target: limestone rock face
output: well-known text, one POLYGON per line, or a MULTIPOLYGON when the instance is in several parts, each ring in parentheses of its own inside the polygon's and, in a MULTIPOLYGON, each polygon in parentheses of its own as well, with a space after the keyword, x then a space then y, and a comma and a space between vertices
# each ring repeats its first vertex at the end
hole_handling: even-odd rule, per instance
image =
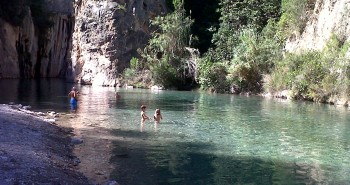
POLYGON ((70 58, 70 51, 72 47, 72 37, 74 20, 73 16, 73 3, 69 0, 60 0, 58 1, 48 0, 47 4, 49 11, 52 7, 55 11, 50 12, 52 15, 50 20, 52 24, 45 32, 35 26, 31 12, 30 7, 25 7, 27 10, 22 23, 20 26, 13 25, 0 18, 0 78, 23 78, 46 77, 51 77, 55 78, 59 77, 63 78, 67 76, 73 80, 72 73, 68 70, 71 65, 70 58))
POLYGON ((316 0, 316 4, 312 13, 308 18, 306 26, 302 34, 296 33, 289 40, 286 45, 286 50, 292 52, 296 52, 304 50, 320 50, 324 48, 327 42, 332 35, 333 34, 339 39, 343 41, 349 41, 350 37, 350 0, 316 0))
POLYGON ((142 48, 147 44, 151 31, 149 28, 150 20, 156 16, 161 15, 166 13, 166 9, 164 0, 102 0, 98 1, 94 0, 75 0, 75 16, 76 20, 73 37, 72 64, 74 73, 76 80, 82 84, 87 84, 107 86, 115 86, 117 77, 124 68, 129 66, 129 62, 132 57, 138 55, 137 49, 142 48))

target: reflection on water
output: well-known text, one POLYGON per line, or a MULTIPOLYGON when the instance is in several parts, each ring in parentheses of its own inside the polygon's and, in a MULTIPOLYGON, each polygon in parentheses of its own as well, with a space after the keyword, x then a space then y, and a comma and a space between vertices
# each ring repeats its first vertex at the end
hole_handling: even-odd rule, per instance
POLYGON ((46 79, 30 80, 22 79, 24 80, 6 79, 2 79, 0 82, 0 93, 1 97, 0 99, 0 103, 5 104, 12 102, 19 104, 26 105, 31 105, 34 109, 39 110, 53 110, 66 111, 69 106, 67 103, 69 100, 67 95, 73 85, 69 83, 65 83, 63 80, 57 79, 46 79))
MULTIPOLYGON (((224 185, 229 184, 350 184, 350 115, 347 109, 333 106, 313 104, 306 102, 289 102, 264 99, 257 97, 245 97, 226 95, 211 95, 203 93, 190 92, 134 90, 118 89, 121 98, 115 99, 115 88, 84 87, 79 88, 81 93, 77 116, 69 120, 72 124, 79 125, 81 135, 97 142, 101 140, 106 141, 108 145, 90 145, 91 153, 105 152, 105 165, 112 165, 110 179, 115 179, 121 184, 127 185, 172 184, 224 185), (142 104, 147 105, 147 115, 151 116, 156 108, 162 109, 163 121, 157 124, 150 120, 140 125, 140 108, 142 104)), ((26 101, 39 104, 46 98, 47 104, 59 104, 66 103, 69 111, 68 101, 56 97, 65 95, 70 90, 69 86, 46 95, 44 90, 40 90, 40 100, 36 95, 32 95, 26 101)), ((29 87, 27 91, 33 91, 33 87, 29 87)), ((90 164, 98 160, 89 160, 90 164)), ((12 92, 19 96, 19 92, 12 92)))

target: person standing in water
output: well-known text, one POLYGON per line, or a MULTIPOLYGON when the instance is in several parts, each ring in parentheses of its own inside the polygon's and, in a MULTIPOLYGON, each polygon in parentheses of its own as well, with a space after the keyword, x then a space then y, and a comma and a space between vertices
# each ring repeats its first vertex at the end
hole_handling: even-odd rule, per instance
POLYGON ((76 112, 77 107, 77 103, 78 91, 77 92, 76 87, 73 86, 72 89, 68 95, 68 96, 70 99, 71 110, 72 112, 76 112))
POLYGON ((119 92, 115 92, 115 96, 116 100, 119 100, 121 96, 120 96, 119 92))
POLYGON ((162 120, 162 117, 160 109, 156 109, 154 115, 154 120, 156 123, 160 123, 160 120, 162 120))
POLYGON ((141 123, 143 123, 148 119, 149 121, 149 118, 146 114, 146 107, 147 106, 143 105, 141 107, 141 123))

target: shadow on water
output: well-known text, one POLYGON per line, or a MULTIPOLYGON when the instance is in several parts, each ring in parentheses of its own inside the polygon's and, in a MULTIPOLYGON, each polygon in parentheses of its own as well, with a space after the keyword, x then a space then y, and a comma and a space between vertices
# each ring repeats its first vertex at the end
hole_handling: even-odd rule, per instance
POLYGON ((67 83, 61 79, 37 79, 33 80, 29 79, 2 79, 0 82, 0 89, 3 89, 0 93, 1 97, 0 103, 6 104, 10 102, 13 102, 17 104, 28 105, 32 106, 33 110, 48 110, 65 111, 69 110, 68 98, 67 94, 68 94, 73 84, 67 83))
MULTIPOLYGON (((300 163, 266 160, 252 156, 240 156, 214 155, 207 151, 215 150, 215 146, 210 143, 202 142, 188 142, 176 141, 152 142, 155 140, 147 137, 153 133, 142 133, 134 131, 111 130, 112 134, 124 139, 113 141, 112 157, 109 162, 115 167, 109 178, 116 179, 120 184, 135 185, 165 185, 169 184, 194 185, 213 185, 250 184, 322 184, 324 179, 323 175, 318 173, 314 166, 304 163, 300 163)), ((346 184, 346 182, 332 182, 336 184, 346 184)), ((157 141, 163 138, 156 138, 157 141)))

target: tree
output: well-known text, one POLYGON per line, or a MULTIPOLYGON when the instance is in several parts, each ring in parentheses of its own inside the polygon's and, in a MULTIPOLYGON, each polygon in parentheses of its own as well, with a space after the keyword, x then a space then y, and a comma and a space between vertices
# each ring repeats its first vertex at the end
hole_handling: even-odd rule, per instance
POLYGON ((180 84, 186 83, 186 64, 186 58, 188 57, 188 53, 185 48, 189 46, 190 32, 190 28, 193 22, 190 18, 185 16, 185 12, 182 2, 175 7, 175 11, 163 17, 161 16, 156 17, 155 19, 151 21, 152 25, 160 28, 155 32, 153 33, 148 45, 145 48, 142 54, 143 59, 147 64, 152 73, 153 79, 156 83, 166 86, 174 86, 180 84))
POLYGON ((239 39, 240 35, 238 34, 241 29, 247 26, 250 26, 255 28, 260 33, 267 24, 270 19, 277 19, 280 14, 281 0, 269 0, 265 1, 253 0, 221 0, 219 11, 221 13, 220 22, 220 26, 217 32, 213 36, 213 42, 216 47, 212 49, 211 54, 214 60, 219 61, 226 60, 230 60, 235 56, 234 47, 239 43, 239 39))

